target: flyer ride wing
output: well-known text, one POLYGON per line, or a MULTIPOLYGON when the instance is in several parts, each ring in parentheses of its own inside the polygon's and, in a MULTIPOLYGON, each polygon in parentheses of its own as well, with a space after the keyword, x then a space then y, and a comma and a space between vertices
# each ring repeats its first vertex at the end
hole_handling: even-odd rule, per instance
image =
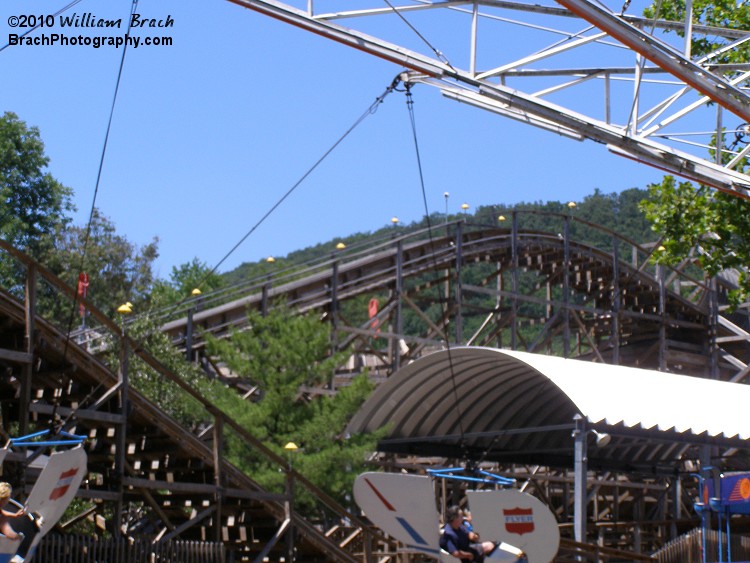
POLYGON ((528 563, 548 563, 554 559, 559 547, 559 529, 556 519, 544 503, 535 497, 513 489, 487 491, 468 491, 467 495, 472 514, 474 527, 484 540, 500 541, 523 551, 528 559, 528 563))
POLYGON ((66 450, 53 453, 38 478, 26 502, 26 510, 37 518, 37 523, 39 531, 36 541, 55 526, 76 494, 84 477, 87 473, 87 457, 83 448, 79 446, 66 450))
POLYGON ((358 476, 354 483, 353 492, 355 500, 370 521, 384 532, 409 548, 438 558, 440 552, 439 543, 440 531, 439 517, 436 507, 435 494, 431 477, 393 473, 367 472, 358 476))

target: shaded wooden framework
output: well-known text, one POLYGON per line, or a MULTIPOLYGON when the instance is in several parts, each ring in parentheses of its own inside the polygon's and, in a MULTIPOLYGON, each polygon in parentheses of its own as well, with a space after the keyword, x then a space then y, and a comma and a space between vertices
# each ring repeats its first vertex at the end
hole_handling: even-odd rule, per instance
MULTIPOLYGON (((350 422, 347 431, 354 434, 388 425, 388 434, 379 443, 379 451, 391 453, 394 460, 431 456, 456 459, 451 468, 469 461, 516 478, 523 487, 537 495, 555 512, 565 535, 578 540, 651 553, 680 532, 700 524, 692 505, 699 495, 696 474, 710 466, 716 475, 731 470, 750 471, 750 449, 745 425, 739 424, 747 388, 742 385, 528 353, 476 347, 455 347, 418 359, 381 385, 350 422), (711 398, 706 387, 722 388, 711 398), (586 391, 578 384, 586 377, 586 391)), ((455 502, 463 496, 458 489, 476 485, 452 480, 443 484, 455 502)), ((403 469, 394 462, 393 470, 403 469)))
POLYGON ((368 367, 387 375, 426 351, 457 344, 494 346, 739 381, 747 376, 748 328, 744 310, 727 317, 720 304, 727 288, 717 280, 694 279, 689 273, 690 261, 677 268, 653 265, 652 257, 657 245, 642 246, 613 232, 568 215, 518 211, 496 225, 472 225, 461 221, 404 234, 394 231, 392 238, 333 252, 327 260, 280 270, 230 289, 186 301, 182 309, 171 312, 173 320, 165 319, 163 327, 178 347, 190 346, 192 356, 202 351, 204 334, 222 337, 246 325, 248 307, 263 311, 278 303, 298 310, 323 312, 334 327, 337 347, 352 346, 359 358, 349 368, 368 367), (548 229, 525 230, 522 223, 532 216, 548 224, 548 229), (576 233, 584 231, 605 243, 598 246, 578 242, 576 233), (377 314, 371 319, 366 312, 368 299, 380 299, 377 314))
MULTIPOLYGON (((246 326, 248 307, 264 311, 277 304, 320 314, 334 325, 332 347, 352 346, 354 354, 332 383, 343 386, 351 375, 368 366, 372 375, 384 377, 424 353, 455 343, 507 347, 742 382, 747 375, 747 335, 742 314, 727 318, 719 305, 724 289, 718 282, 690 278, 688 262, 681 270, 653 266, 650 257, 659 247, 645 247, 567 214, 514 213, 496 225, 474 225, 459 221, 409 233, 396 228, 387 239, 371 240, 336 251, 323 260, 278 271, 226 290, 192 299, 163 319, 163 328, 190 358, 202 362, 213 374, 252 392, 252 374, 225 374, 203 350, 203 337, 209 333, 221 338, 246 326), (541 218, 545 228, 525 228, 525 220, 541 218), (370 318, 366 304, 379 298, 378 312, 370 318), (581 243, 581 233, 601 241, 597 246, 581 243)), ((67 332, 34 314, 38 300, 48 299, 50 288, 74 303, 75 292, 20 252, 1 246, 23 269, 25 281, 1 294, 0 360, 5 368, 2 410, 4 428, 18 421, 19 429, 62 423, 90 437, 92 475, 81 495, 92 502, 88 518, 114 511, 127 533, 150 535, 156 539, 181 538, 217 539, 253 555, 288 550, 293 528, 298 552, 344 561, 391 549, 368 531, 367 525, 327 498, 276 456, 158 362, 128 336, 128 323, 115 324, 89 304, 88 330, 67 332), (278 465, 296 485, 315 492, 332 526, 326 535, 288 509, 290 495, 268 493, 222 458, 222 442, 239 438, 278 465), (155 372, 197 401, 207 415, 203 426, 186 429, 128 386, 128 363, 134 361, 155 372), (102 352, 119 353, 119 360, 107 365, 102 352)), ((677 486, 673 476, 658 475, 622 477, 593 470, 589 474, 590 530, 601 530, 602 550, 649 551, 696 522, 690 510, 690 490, 677 486)), ((520 464, 499 468, 528 483, 525 487, 550 503, 563 525, 572 525, 572 473, 520 464)), ((389 468, 421 468, 437 460, 383 456, 379 461, 389 468)), ((20 480, 24 454, 13 456, 20 480)), ((572 553, 584 549, 570 540, 565 544, 572 553)))
MULTIPOLYGON (((265 310, 278 300, 291 307, 324 312, 335 328, 336 342, 354 345, 355 357, 348 367, 354 372, 369 365, 372 372, 386 376, 424 353, 458 343, 524 350, 738 382, 746 382, 748 350, 747 318, 744 310, 730 314, 723 304, 728 287, 722 279, 707 280, 692 278, 690 260, 675 269, 652 264, 658 244, 644 246, 567 214, 540 214, 548 228, 524 229, 529 213, 516 212, 494 225, 474 225, 458 222, 408 234, 395 231, 390 239, 332 254, 328 260, 291 271, 276 272, 244 289, 246 296, 211 307, 211 296, 204 297, 203 310, 194 310, 192 327, 183 319, 164 323, 178 345, 184 342, 184 331, 190 329, 192 346, 199 352, 202 333, 222 336, 228 328, 241 328, 247 306, 265 310), (377 295, 383 300, 375 319, 355 320, 346 302, 358 299, 361 307, 377 295), (600 241, 596 247, 576 239, 582 231, 600 241), (471 269, 481 269, 481 276, 471 275, 471 269)), ((692 509, 696 483, 689 476, 699 458, 719 460, 720 452, 694 451, 683 467, 664 472, 623 475, 591 467, 586 485, 589 507, 589 537, 606 547, 640 553, 653 551, 699 523, 692 509)), ((510 461, 494 468, 525 482, 527 489, 548 502, 573 540, 573 472, 510 461)), ((448 452, 441 459, 384 455, 381 463, 394 470, 421 470, 430 463, 462 463, 448 452)), ((347 378, 341 373, 337 382, 344 384, 347 378)))
MULTIPOLYGON (((0 291, 0 410, 3 439, 41 429, 48 430, 54 435, 62 430, 87 436, 88 474, 77 497, 82 501, 80 512, 62 525, 64 529, 77 522, 89 519, 95 532, 136 541, 145 540, 161 544, 173 539, 224 543, 234 560, 260 561, 267 556, 290 559, 295 554, 307 561, 355 561, 374 549, 391 550, 386 539, 317 488, 282 459, 198 393, 129 336, 124 325, 113 322, 91 304, 83 301, 94 329, 106 343, 112 355, 92 355, 57 327, 55 322, 39 315, 49 309, 50 300, 65 301, 77 309, 76 293, 45 268, 1 241, 2 257, 18 267, 19 285, 0 291), (128 378, 135 362, 139 371, 150 370, 173 392, 188 396, 205 422, 190 428, 170 414, 167 406, 155 404, 132 388, 128 378), (223 447, 228 439, 246 444, 249 455, 276 465, 285 478, 285 490, 267 491, 227 459, 223 447), (318 522, 310 522, 293 510, 294 491, 304 491, 317 502, 326 522, 351 522, 346 534, 334 528, 325 533, 318 522)), ((3 465, 4 479, 10 481, 20 498, 31 490, 37 475, 24 447, 10 450, 3 465)))

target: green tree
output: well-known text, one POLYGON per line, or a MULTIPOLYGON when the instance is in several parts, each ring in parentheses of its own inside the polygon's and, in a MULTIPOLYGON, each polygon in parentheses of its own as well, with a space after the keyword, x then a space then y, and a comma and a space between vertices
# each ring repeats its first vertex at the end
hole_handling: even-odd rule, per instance
MULTIPOLYGON (((90 279, 86 297, 109 316, 114 316, 118 305, 131 301, 137 310, 146 303, 154 280, 153 263, 158 256, 158 239, 154 238, 150 244, 139 247, 117 233, 114 224, 95 209, 88 229, 84 226, 68 226, 59 228, 55 235, 56 248, 48 250, 41 258, 43 263, 72 287, 77 287, 79 273, 86 272, 90 279)), ((62 319, 60 312, 56 312, 55 317, 62 319)))
MULTIPOLYGON (((722 28, 744 30, 750 29, 750 6, 746 1, 739 2, 735 0, 694 0, 692 4, 693 16, 693 23, 722 28)), ((685 17, 686 4, 684 0, 655 0, 651 6, 644 11, 644 17, 662 19, 674 21, 684 21, 685 17)), ((691 51, 694 56, 702 56, 716 51, 728 42, 715 34, 707 34, 691 42, 691 51)), ((712 62, 721 63, 739 62, 744 63, 749 59, 750 51, 750 46, 745 42, 721 53, 712 58, 712 62)), ((684 30, 681 28, 675 32, 684 37, 684 30)))
MULTIPOLYGON (((673 176, 666 176, 661 183, 649 186, 649 199, 641 204, 656 233, 663 237, 664 250, 655 257, 657 261, 669 264, 679 263, 692 252, 699 251, 697 259, 699 264, 708 275, 714 275, 724 269, 739 268, 739 287, 730 293, 730 299, 735 305, 748 299, 750 295, 750 280, 744 270, 750 262, 750 231, 748 221, 750 209, 746 200, 702 186, 696 187, 688 182, 677 183, 673 176)), ((693 5, 693 21, 704 25, 750 31, 750 4, 733 0, 694 0, 693 5)), ((646 16, 681 21, 685 16, 685 2, 681 0, 659 0, 644 12, 646 16)), ((727 44, 727 40, 716 35, 708 35, 692 42, 692 52, 695 57, 707 56, 727 44)), ((745 43, 722 51, 717 57, 711 56, 711 63, 745 63, 750 57, 750 46, 745 43)), ((740 135, 731 140, 722 135, 722 146, 733 148, 741 144, 744 138, 740 135)), ((743 172, 748 168, 747 156, 734 167, 743 172)), ((740 70, 725 72, 726 79, 732 79, 740 70)), ((709 152, 715 157, 715 148, 709 152)), ((711 145, 716 146, 715 137, 711 145)))
MULTIPOLYGON (((306 390, 325 387, 335 368, 343 363, 347 353, 330 354, 331 338, 329 326, 310 315, 296 315, 283 307, 276 307, 265 317, 253 312, 249 314, 250 330, 234 333, 229 340, 209 339, 208 350, 211 355, 217 356, 235 372, 256 382, 261 390, 261 399, 254 403, 222 404, 222 408, 256 437, 280 455, 285 455, 283 446, 291 441, 301 447, 294 460, 295 467, 311 481, 341 502, 345 502, 359 468, 364 467, 365 455, 375 449, 376 436, 343 436, 345 425, 372 390, 372 384, 364 374, 332 396, 324 394, 307 396, 306 390)), ((228 441, 227 448, 234 461, 263 486, 271 490, 282 490, 283 477, 274 466, 266 464, 243 444, 228 441)))
POLYGON ((174 304, 191 296, 193 290, 197 289, 204 293, 219 289, 226 285, 226 278, 213 271, 203 262, 196 257, 190 262, 173 267, 170 275, 169 280, 157 280, 154 284, 151 296, 154 305, 159 306, 174 304))
POLYGON ((72 191, 53 178, 51 174, 44 171, 49 163, 39 131, 36 127, 29 127, 13 113, 7 112, 0 119, 0 237, 33 256, 38 256, 41 250, 51 245, 50 236, 70 222, 67 213, 74 210, 71 200, 72 191))
POLYGON ((654 230, 663 236, 663 251, 657 254, 657 260, 662 263, 674 265, 694 251, 697 263, 710 277, 725 269, 737 268, 739 287, 729 293, 730 301, 736 305, 746 300, 750 292, 750 281, 746 269, 750 256, 750 208, 745 200, 702 186, 697 188, 689 182, 677 183, 673 177, 667 176, 661 184, 650 185, 650 198, 641 204, 647 216, 652 222, 654 230))
MULTIPOLYGON (((209 401, 215 404, 235 404, 235 408, 244 403, 236 392, 217 380, 210 380, 197 363, 186 361, 184 354, 175 347, 169 336, 159 330, 158 321, 148 313, 133 316, 133 320, 126 325, 127 334, 141 347, 154 356, 161 364, 188 384, 209 401)), ((211 423, 211 418, 202 405, 175 384, 154 370, 136 355, 130 354, 128 369, 130 376, 130 383, 142 394, 158 405, 161 409, 186 427, 196 428, 201 424, 211 423)), ((113 339, 108 351, 107 360, 109 365, 116 367, 119 361, 119 345, 117 339, 113 339)))

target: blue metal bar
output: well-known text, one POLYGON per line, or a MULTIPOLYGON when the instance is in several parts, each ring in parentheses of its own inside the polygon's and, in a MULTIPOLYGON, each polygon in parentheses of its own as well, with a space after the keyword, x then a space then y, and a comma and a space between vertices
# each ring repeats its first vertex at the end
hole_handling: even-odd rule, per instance
POLYGON ((504 477, 487 472, 483 470, 479 470, 479 473, 488 477, 495 481, 496 481, 502 484, 510 485, 515 484, 516 480, 514 478, 510 478, 504 477))
MULTIPOLYGON (((701 473, 695 473, 690 475, 697 478, 700 492, 699 503, 702 507, 700 511, 701 521, 701 559, 702 563, 708 563, 707 542, 708 518, 710 518, 710 506, 709 499, 704 497, 704 483, 705 479, 701 473)), ((708 466, 706 470, 711 469, 708 466)))
POLYGON ((465 472, 466 468, 456 467, 455 468, 435 469, 427 469, 428 474, 445 479, 453 479, 471 482, 478 482, 490 484, 497 484, 509 486, 515 483, 515 479, 505 477, 497 475, 481 470, 476 470, 472 473, 483 477, 477 477, 465 475, 456 475, 452 472, 465 472))
POLYGON ((11 438, 11 443, 15 440, 25 440, 37 437, 49 433, 49 430, 42 430, 44 431, 40 431, 30 434, 16 438, 11 438))
POLYGON ((65 436, 69 438, 81 441, 85 440, 88 437, 84 435, 78 435, 70 433, 65 431, 61 431, 59 435, 65 436))
MULTIPOLYGON (((49 434, 50 430, 47 429, 23 436, 9 439, 13 445, 27 445, 25 442, 33 438, 49 434)), ((58 435, 70 438, 78 442, 80 442, 86 439, 86 435, 76 435, 65 431, 61 431, 58 435)), ((44 442, 34 442, 32 444, 41 444, 44 442)))
POLYGON ((723 563, 723 549, 722 526, 722 512, 720 509, 717 513, 718 523, 717 521, 718 543, 718 563, 723 563))
POLYGON ((21 447, 44 446, 76 445, 80 444, 84 440, 82 439, 78 440, 68 440, 46 441, 39 441, 17 442, 13 441, 12 445, 21 447))
POLYGON ((727 507, 726 522, 726 526, 727 548, 727 561, 730 562, 732 561, 731 552, 731 540, 730 517, 729 510, 727 507))

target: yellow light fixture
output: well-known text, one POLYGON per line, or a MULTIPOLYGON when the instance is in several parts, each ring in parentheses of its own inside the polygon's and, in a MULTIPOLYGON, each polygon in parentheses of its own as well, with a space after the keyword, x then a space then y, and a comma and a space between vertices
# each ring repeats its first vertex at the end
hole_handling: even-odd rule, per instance
POLYGON ((195 296, 200 295, 201 295, 202 292, 201 291, 199 288, 195 288, 191 291, 191 295, 195 296))
POLYGON ((569 201, 571 202, 568 202, 567 206, 571 209, 575 208, 578 205, 573 201, 569 201))
POLYGON ((275 262, 275 258, 273 256, 269 256, 266 260, 267 263, 273 263, 275 262))
POLYGON ((398 217, 393 216, 391 219, 392 224, 395 226, 399 221, 398 217))
POLYGON ((500 215, 499 217, 498 215, 498 221, 502 222, 506 220, 506 217, 504 215, 500 215))
POLYGON ((465 211, 469 209, 470 206, 466 203, 464 203, 461 205, 461 209, 465 211))
POLYGON ((341 250, 345 249, 346 247, 346 246, 343 242, 339 242, 336 246, 336 249, 341 250))
POLYGON ((284 447, 284 449, 290 452, 296 451, 298 450, 298 446, 293 442, 288 442, 284 447))
POLYGON ((126 303, 121 305, 117 308, 117 312, 121 314, 128 314, 132 312, 132 304, 129 302, 126 303))

